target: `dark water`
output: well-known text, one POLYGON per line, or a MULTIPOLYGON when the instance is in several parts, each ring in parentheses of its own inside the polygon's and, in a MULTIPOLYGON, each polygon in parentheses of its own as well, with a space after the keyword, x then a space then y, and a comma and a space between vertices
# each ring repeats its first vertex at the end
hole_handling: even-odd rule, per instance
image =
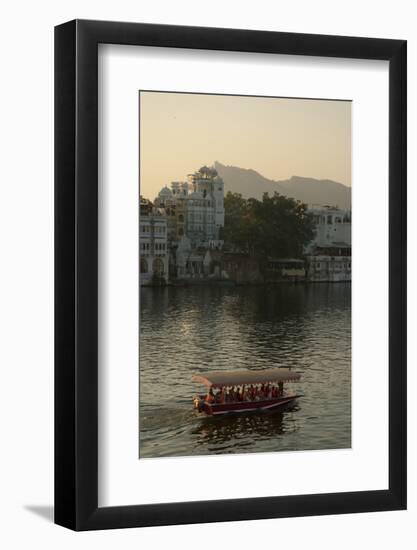
POLYGON ((271 287, 235 287, 141 288, 140 379, 140 458, 148 457, 344 448, 351 446, 351 286, 344 283, 309 285, 283 285, 271 287), (252 413, 216 418, 200 418, 192 408, 192 396, 204 389, 191 383, 191 374, 210 370, 261 369, 273 367, 289 367, 302 373, 302 381, 287 388, 300 390, 304 395, 293 409, 284 412, 252 413))

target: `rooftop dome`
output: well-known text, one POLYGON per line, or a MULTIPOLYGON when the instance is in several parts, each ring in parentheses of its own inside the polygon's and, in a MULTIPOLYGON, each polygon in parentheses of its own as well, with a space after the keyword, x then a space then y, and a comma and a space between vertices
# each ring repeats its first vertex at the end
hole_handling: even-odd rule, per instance
POLYGON ((171 197, 172 195, 172 191, 166 186, 162 188, 158 195, 160 197, 171 197))

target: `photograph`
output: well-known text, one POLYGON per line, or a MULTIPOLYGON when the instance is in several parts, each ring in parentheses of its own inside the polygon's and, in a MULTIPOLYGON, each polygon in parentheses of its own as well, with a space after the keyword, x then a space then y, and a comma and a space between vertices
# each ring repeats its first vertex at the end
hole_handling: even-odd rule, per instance
POLYGON ((404 1, 375 6, 365 2, 337 7, 327 0, 290 2, 172 2, 24 1, 4 4, 1 128, 4 132, 2 224, 2 393, 1 514, 0 549, 87 550, 189 549, 212 550, 213 545, 252 550, 263 544, 325 550, 352 550, 370 542, 380 550, 416 546, 417 502, 417 403, 417 284, 417 191, 416 114, 417 77, 417 42, 415 6, 404 1))
POLYGON ((262 452, 337 449, 351 448, 351 101, 139 91, 139 202, 140 326, 139 359, 139 458, 262 452))

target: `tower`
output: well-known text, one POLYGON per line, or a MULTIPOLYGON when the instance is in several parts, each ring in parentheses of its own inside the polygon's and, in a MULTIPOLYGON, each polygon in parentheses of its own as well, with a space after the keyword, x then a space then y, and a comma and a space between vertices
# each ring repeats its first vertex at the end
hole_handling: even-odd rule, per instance
POLYGON ((224 183, 222 179, 217 175, 213 180, 213 196, 215 209, 214 212, 214 216, 216 236, 218 239, 220 228, 224 226, 224 219, 225 215, 224 206, 224 183))

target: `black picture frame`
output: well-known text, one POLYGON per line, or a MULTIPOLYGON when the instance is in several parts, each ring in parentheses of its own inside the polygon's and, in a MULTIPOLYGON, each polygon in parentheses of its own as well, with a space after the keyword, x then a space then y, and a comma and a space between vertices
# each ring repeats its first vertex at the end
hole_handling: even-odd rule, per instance
POLYGON ((205 28, 97 21, 74 20, 55 27, 55 523, 76 530, 85 530, 332 514, 406 509, 406 112, 406 41, 214 28, 205 28), (98 43, 196 49, 380 60, 388 60, 389 66, 389 488, 385 490, 269 497, 111 507, 98 507, 98 242, 98 43))

